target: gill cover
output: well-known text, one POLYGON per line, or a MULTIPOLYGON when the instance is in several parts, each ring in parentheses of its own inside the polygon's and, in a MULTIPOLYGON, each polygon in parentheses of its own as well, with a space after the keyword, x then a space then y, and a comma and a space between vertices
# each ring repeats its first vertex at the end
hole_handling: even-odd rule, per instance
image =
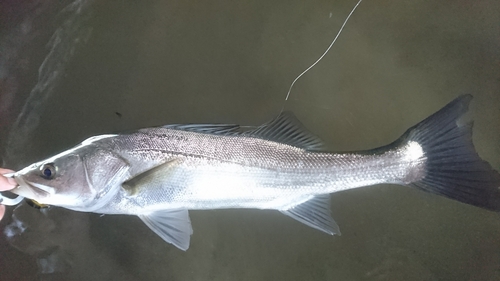
POLYGON ((93 153, 84 154, 82 157, 86 179, 88 185, 93 194, 92 200, 90 201, 81 208, 70 208, 79 211, 94 212, 103 207, 116 195, 125 179, 129 178, 129 165, 126 160, 111 151, 103 149, 98 149, 93 151, 93 153))
POLYGON ((14 174, 20 186, 12 191, 12 192, 30 199, 33 199, 40 203, 64 207, 73 210, 90 212, 100 209, 113 198, 122 182, 128 177, 129 164, 122 157, 92 142, 100 139, 86 140, 80 145, 52 157, 29 166, 14 174))

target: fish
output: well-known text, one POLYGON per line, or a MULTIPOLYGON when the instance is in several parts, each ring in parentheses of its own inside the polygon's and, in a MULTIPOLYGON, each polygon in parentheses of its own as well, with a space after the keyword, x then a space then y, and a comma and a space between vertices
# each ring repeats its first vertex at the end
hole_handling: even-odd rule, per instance
POLYGON ((325 149, 324 142, 306 129, 291 112, 283 112, 269 123, 249 129, 233 124, 177 124, 143 129, 121 134, 108 134, 91 137, 74 147, 49 158, 30 165, 12 175, 19 185, 11 192, 40 203, 61 207, 76 211, 115 215, 135 215, 164 240, 183 250, 188 250, 193 231, 188 210, 247 208, 276 210, 302 223, 331 235, 340 234, 339 227, 330 214, 330 194, 351 189, 381 184, 395 184, 415 188, 492 211, 500 211, 500 174, 478 155, 472 142, 472 123, 462 122, 461 117, 467 112, 472 96, 463 94, 429 117, 407 130, 400 138, 385 146, 365 151, 349 152, 332 152, 325 149))

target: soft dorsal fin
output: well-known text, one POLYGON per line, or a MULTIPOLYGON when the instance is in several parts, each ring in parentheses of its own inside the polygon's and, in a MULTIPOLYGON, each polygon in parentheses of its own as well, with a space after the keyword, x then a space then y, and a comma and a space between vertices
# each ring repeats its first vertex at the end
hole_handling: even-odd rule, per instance
POLYGON ((244 134, 250 136, 268 140, 282 143, 310 150, 320 150, 324 148, 323 142, 316 136, 308 131, 296 117, 292 112, 283 112, 273 120, 257 128, 257 129, 245 132, 244 134))
POLYGON ((139 218, 153 231, 165 241, 174 245, 180 249, 186 251, 189 247, 190 241, 190 237, 193 232, 188 212, 188 210, 182 209, 178 209, 176 210, 160 210, 147 215, 139 215, 139 218))
POLYGON ((295 219, 309 226, 322 231, 331 235, 340 235, 340 231, 339 227, 331 216, 330 203, 330 197, 327 193, 327 195, 319 195, 315 196, 308 200, 302 203, 292 207, 286 210, 281 210, 282 213, 295 219))

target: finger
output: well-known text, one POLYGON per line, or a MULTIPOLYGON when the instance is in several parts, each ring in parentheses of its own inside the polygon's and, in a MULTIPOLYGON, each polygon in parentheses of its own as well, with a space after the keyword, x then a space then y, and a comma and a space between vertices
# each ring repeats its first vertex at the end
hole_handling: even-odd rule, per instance
POLYGON ((8 169, 0 168, 0 174, 12 173, 16 172, 15 171, 8 169))
POLYGON ((1 176, 0 177, 0 191, 4 190, 8 190, 14 188, 17 184, 13 178, 8 178, 1 176))
POLYGON ((0 206, 0 221, 3 217, 5 212, 5 206, 1 205, 0 206))

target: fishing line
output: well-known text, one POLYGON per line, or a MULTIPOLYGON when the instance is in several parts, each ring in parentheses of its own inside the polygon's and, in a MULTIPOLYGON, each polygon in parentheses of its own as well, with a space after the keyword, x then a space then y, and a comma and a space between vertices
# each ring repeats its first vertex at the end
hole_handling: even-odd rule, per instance
POLYGON ((286 101, 287 101, 290 95, 292 88, 299 78, 301 77, 307 72, 315 66, 330 50, 336 41, 343 30, 346 24, 354 12, 362 1, 363 0, 359 0, 357 3, 348 15, 344 21, 342 25, 337 34, 329 46, 323 54, 311 65, 296 77, 291 84, 286 96, 285 101, 282 108, 280 113, 282 113, 284 109, 286 101))

